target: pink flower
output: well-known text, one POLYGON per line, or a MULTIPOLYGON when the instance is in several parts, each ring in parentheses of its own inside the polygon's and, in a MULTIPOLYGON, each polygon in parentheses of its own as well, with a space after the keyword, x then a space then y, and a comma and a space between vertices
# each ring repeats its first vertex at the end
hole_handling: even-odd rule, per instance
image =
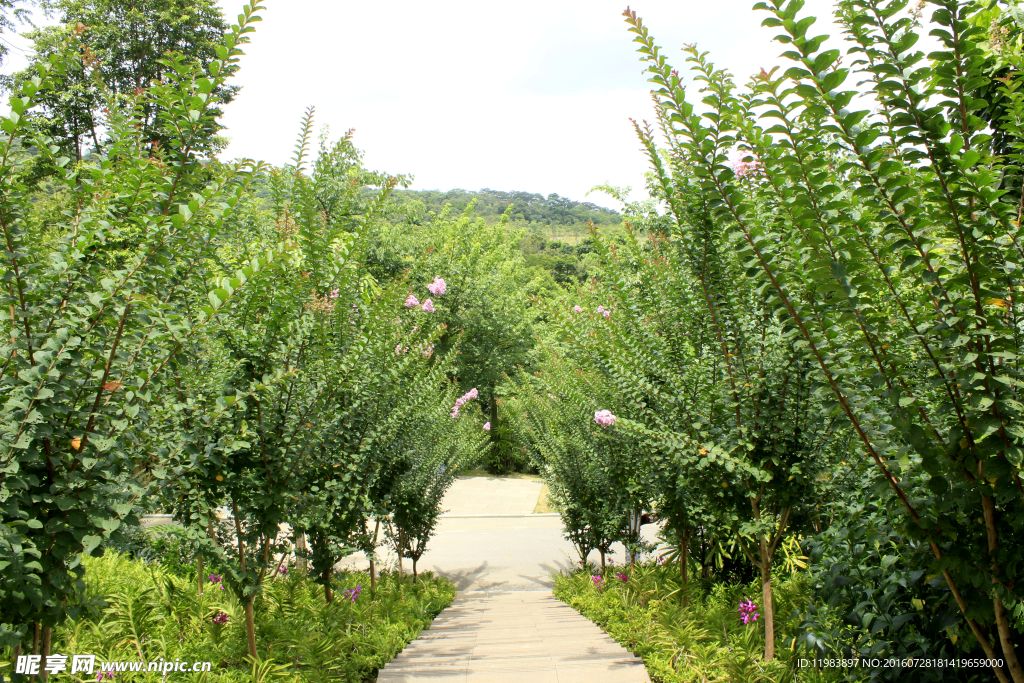
POLYGON ((212 623, 219 625, 225 625, 228 621, 228 615, 222 611, 218 611, 212 618, 212 623))
POLYGON ((732 162, 732 167, 736 176, 739 178, 743 178, 755 174, 761 170, 762 166, 760 161, 755 158, 753 161, 744 161, 742 157, 732 162))
POLYGON ((431 299, 427 299, 422 306, 422 310, 429 313, 433 313, 435 310, 431 299))
POLYGON ((604 307, 599 305, 597 309, 597 313, 601 314, 606 318, 610 318, 611 311, 609 309, 605 309, 604 307))
POLYGON ((594 420, 599 426, 606 427, 613 426, 618 418, 608 410, 600 410, 595 412, 594 420))
POLYGON ((445 294, 447 288, 445 280, 435 276, 433 283, 427 285, 427 288, 433 295, 438 296, 445 294))
POLYGON ((574 313, 581 313, 583 309, 578 305, 575 305, 573 309, 574 313))
POLYGON ((431 357, 432 353, 434 349, 434 344, 428 344, 421 353, 427 358, 431 357))
POLYGON ((489 421, 483 425, 483 430, 488 431, 490 431, 491 427, 491 425, 489 421))
POLYGON ((329 297, 330 298, 337 298, 339 295, 339 290, 340 289, 336 288, 330 292, 329 297))
POLYGON ((414 307, 420 305, 418 300, 413 294, 409 294, 404 304, 407 307, 414 307))
POLYGON ((742 601, 738 609, 740 614, 740 618, 745 625, 752 622, 756 622, 760 614, 756 612, 757 608, 756 604, 749 600, 742 601))
POLYGON ((592 575, 592 581, 594 586, 599 590, 603 587, 604 578, 600 575, 592 575))
POLYGON ((616 578, 624 583, 628 582, 629 578, 627 575, 621 572, 616 573, 616 578))
POLYGON ((403 353, 409 349, 405 348, 399 343, 395 348, 395 355, 399 355, 403 353))
POLYGON ((288 571, 288 567, 283 565, 281 566, 280 566, 278 570, 281 575, 286 575, 288 571))
POLYGON ((478 397, 478 390, 474 388, 456 400, 455 405, 452 410, 451 415, 452 418, 457 418, 460 414, 459 410, 465 403, 478 397))

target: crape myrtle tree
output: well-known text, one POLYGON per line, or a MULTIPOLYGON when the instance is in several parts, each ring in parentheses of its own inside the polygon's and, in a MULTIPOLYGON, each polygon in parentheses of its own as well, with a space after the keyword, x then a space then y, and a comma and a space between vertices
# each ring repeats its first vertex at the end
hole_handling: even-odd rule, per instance
POLYGON ((902 1, 843 0, 835 10, 850 56, 841 64, 839 49, 821 49, 826 37, 809 34, 815 18, 798 16, 802 2, 758 4, 768 12, 767 25, 779 27, 790 68, 757 74, 742 91, 694 47, 685 48, 706 113, 701 113, 635 13, 625 14, 648 65, 670 162, 664 165, 647 128, 637 127, 674 214, 681 199, 695 190, 707 201, 711 220, 744 262, 747 277, 764 292, 766 305, 805 351, 816 379, 833 397, 830 407, 856 435, 861 451, 904 512, 902 533, 929 548, 932 572, 942 577, 963 620, 949 631, 960 648, 981 647, 999 681, 1024 681, 1016 649, 1024 614, 1019 596, 1024 510, 1019 356, 1022 331, 1018 316, 1021 210, 1019 201, 1007 201, 1000 180, 1020 163, 1022 106, 1017 71, 996 86, 985 72, 980 29, 969 21, 970 4, 944 0, 928 5, 940 49, 926 57, 916 46, 919 37, 902 1), (991 124, 1012 136, 1013 154, 993 155, 990 126, 977 115, 986 103, 973 95, 982 85, 993 85, 1008 98, 1007 113, 991 124), (728 159, 739 148, 745 164, 734 170, 728 159), (855 80, 870 88, 865 95, 851 87, 855 80))
MULTIPOLYGON (((188 306, 222 230, 254 175, 254 164, 243 162, 204 170, 205 132, 213 117, 211 93, 222 85, 240 55, 259 6, 255 2, 246 6, 238 24, 226 33, 206 71, 174 55, 166 56, 164 81, 124 101, 109 101, 106 123, 111 141, 105 154, 70 170, 56 143, 30 124, 42 93, 58 86, 81 45, 72 38, 61 52, 35 64, 36 76, 25 80, 10 101, 11 112, 0 121, 0 228, 3 232, 5 268, 2 315, 7 322, 3 351, 3 402, 0 459, 0 640, 15 647, 34 624, 45 656, 51 627, 81 609, 83 555, 100 553, 102 540, 117 537, 126 525, 135 524, 134 504, 147 490, 148 476, 137 471, 144 463, 135 462, 138 424, 145 422, 153 400, 161 402, 168 388, 168 365, 231 298, 227 293, 197 309, 188 306), (74 201, 60 226, 48 226, 49 240, 31 239, 40 232, 22 173, 30 157, 43 158, 74 201), (158 127, 173 143, 160 150, 148 150, 139 123, 146 103, 167 112, 158 127), (118 268, 109 268, 103 258, 107 244, 128 228, 138 232, 137 248, 118 268), (205 182, 193 182, 200 172, 205 182)), ((245 270, 254 281, 274 253, 250 260, 245 270)))
MULTIPOLYGON (((599 284, 581 302, 555 316, 556 334, 571 347, 573 360, 607 382, 618 406, 614 426, 604 417, 609 432, 641 440, 657 509, 680 548, 680 567, 685 579, 690 543, 718 529, 734 539, 761 576, 767 659, 774 657, 774 614, 771 583, 773 559, 778 546, 805 521, 804 511, 817 499, 814 490, 818 474, 826 465, 835 433, 806 380, 806 360, 758 295, 738 274, 739 267, 711 222, 704 220, 699 197, 692 197, 683 219, 641 244, 632 230, 618 247, 607 244, 596 229, 592 238, 603 265, 599 284)), ((594 406, 594 392, 577 392, 594 406)))
POLYGON ((518 248, 521 232, 508 227, 508 211, 498 223, 489 226, 481 219, 472 219, 473 201, 461 215, 452 216, 449 206, 423 226, 400 225, 405 235, 394 247, 410 264, 412 281, 428 283, 439 276, 445 283, 447 294, 439 297, 421 284, 410 293, 422 306, 429 300, 448 329, 438 342, 437 353, 446 354, 458 338, 458 353, 453 374, 464 392, 476 387, 480 393, 479 403, 491 425, 491 469, 500 472, 511 471, 513 464, 507 456, 512 451, 499 442, 506 431, 499 428, 499 388, 506 373, 529 361, 529 353, 534 343, 532 323, 537 313, 528 300, 529 275, 524 272, 522 253, 518 248))
MULTIPOLYGON (((55 87, 41 94, 39 111, 35 113, 39 124, 67 156, 79 161, 86 153, 98 151, 108 140, 104 111, 109 99, 128 101, 168 77, 170 68, 164 63, 168 52, 174 53, 202 70, 218 59, 217 50, 227 26, 215 1, 209 0, 44 0, 41 4, 47 14, 58 19, 58 25, 39 28, 28 33, 36 59, 44 59, 62 50, 69 34, 76 36, 79 48, 75 55, 69 57, 55 87)), ((159 121, 163 111, 159 103, 151 98, 135 100, 143 144, 151 147, 171 144, 174 138, 166 136, 159 121)), ((212 106, 219 106, 230 101, 239 88, 220 81, 209 94, 212 106)), ((224 141, 214 138, 221 127, 215 117, 204 121, 204 138, 221 148, 224 141)), ((15 87, 34 74, 30 67, 8 79, 15 87)))
MULTIPOLYGON (((206 348, 196 350, 196 356, 221 367, 212 373, 191 371, 188 376, 199 381, 182 392, 187 398, 210 389, 231 409, 231 419, 201 422, 188 419, 186 398, 181 417, 194 431, 184 436, 189 446, 174 463, 169 496, 177 519, 193 527, 214 559, 226 566, 225 580, 241 598, 245 612, 249 656, 257 657, 253 605, 269 572, 281 563, 280 554, 292 550, 280 530, 287 522, 299 533, 310 532, 313 567, 330 598, 331 567, 355 525, 364 488, 359 475, 372 476, 375 469, 366 465, 376 443, 386 439, 396 414, 415 409, 423 394, 445 386, 442 372, 429 373, 429 359, 423 355, 396 357, 395 348, 430 345, 443 328, 432 321, 427 310, 404 315, 405 285, 400 281, 381 288, 361 264, 381 207, 397 179, 386 177, 375 201, 351 222, 328 221, 323 211, 317 173, 305 171, 312 126, 312 110, 306 114, 292 164, 277 174, 290 176, 276 184, 271 214, 238 223, 239 244, 226 246, 218 252, 224 268, 245 260, 249 237, 280 239, 285 256, 230 304, 230 313, 211 331, 206 348), (231 527, 219 533, 210 513, 221 504, 231 511, 231 527), (226 378, 222 386, 210 385, 207 376, 226 378)), ((210 295, 222 299, 244 279, 240 275, 210 295)))
MULTIPOLYGON (((292 523, 294 531, 307 534, 313 574, 323 586, 330 602, 331 577, 335 563, 355 550, 365 551, 374 564, 380 529, 377 520, 387 519, 397 506, 394 491, 408 473, 404 448, 409 420, 432 419, 438 405, 447 401, 449 367, 443 362, 435 362, 431 349, 445 327, 426 320, 426 312, 409 312, 401 305, 407 289, 403 286, 377 298, 388 306, 366 306, 364 318, 387 322, 376 327, 377 333, 336 348, 337 361, 344 366, 344 378, 334 402, 336 412, 330 435, 321 443, 317 464, 306 467, 300 500, 301 512, 292 523), (419 327, 432 329, 431 335, 415 333, 419 327), (368 531, 372 519, 376 533, 368 531)), ((422 446, 431 458, 435 449, 448 455, 448 444, 430 442, 422 446)), ((371 567, 371 587, 376 579, 371 567)))
POLYGON ((393 440, 400 453, 399 475, 391 492, 390 516, 386 518, 388 539, 399 560, 399 571, 403 571, 402 558, 411 559, 414 578, 418 577, 417 565, 435 531, 442 509, 442 499, 462 467, 476 461, 485 451, 490 442, 481 417, 470 414, 452 416, 450 412, 458 397, 458 386, 451 382, 444 392, 434 391, 430 402, 419 407, 416 413, 407 413, 402 428, 393 440))
POLYGON ((615 394, 600 374, 585 371, 554 354, 534 374, 522 373, 516 378, 513 398, 507 403, 509 419, 518 441, 526 445, 546 480, 562 520, 565 534, 577 549, 583 564, 593 549, 598 551, 603 570, 612 544, 618 541, 624 542, 631 559, 640 548, 639 525, 629 525, 630 519, 637 520, 650 501, 648 467, 636 441, 624 434, 608 433, 594 422, 594 404, 615 406, 615 394))

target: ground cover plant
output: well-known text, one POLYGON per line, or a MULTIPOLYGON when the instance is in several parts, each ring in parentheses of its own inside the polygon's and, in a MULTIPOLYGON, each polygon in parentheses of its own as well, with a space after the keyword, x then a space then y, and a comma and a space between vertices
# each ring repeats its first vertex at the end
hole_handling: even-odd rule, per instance
MULTIPOLYGON (((658 558, 628 567, 599 567, 588 564, 571 573, 555 576, 554 595, 608 631, 612 638, 643 659, 652 680, 666 683, 698 681, 729 681, 733 683, 833 680, 845 680, 841 674, 828 678, 815 674, 796 677, 799 652, 786 648, 775 661, 765 662, 762 656, 765 638, 762 615, 757 600, 761 591, 760 582, 695 584, 683 582, 676 567, 658 558)), ((784 614, 805 607, 808 596, 805 574, 791 573, 776 583, 775 594, 778 609, 784 614)), ((787 621, 780 630, 779 636, 793 638, 799 634, 798 622, 787 621)))
MULTIPOLYGON (((208 566, 208 580, 198 585, 194 555, 190 567, 169 567, 160 562, 144 562, 112 551, 101 558, 86 558, 85 594, 93 606, 88 619, 57 627, 52 634, 53 652, 93 653, 102 662, 211 661, 211 672, 173 675, 188 681, 374 681, 378 670, 407 644, 453 599, 456 591, 450 583, 426 573, 414 581, 400 578, 396 572, 382 572, 371 589, 367 573, 349 572, 334 575, 331 582, 339 598, 327 604, 321 586, 295 568, 284 565, 265 583, 265 590, 253 606, 258 635, 256 659, 249 656, 243 602, 234 590, 224 587, 222 569, 208 566)), ((110 675, 118 681, 163 681, 162 673, 120 671, 110 675)), ((97 670, 91 676, 62 674, 62 679, 93 683, 101 672, 97 670)))

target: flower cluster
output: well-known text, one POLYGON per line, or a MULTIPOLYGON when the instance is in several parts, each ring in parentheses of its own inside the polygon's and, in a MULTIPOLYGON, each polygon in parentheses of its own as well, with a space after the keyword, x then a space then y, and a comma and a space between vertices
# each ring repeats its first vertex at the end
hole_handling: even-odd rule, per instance
POLYGON ((407 298, 404 303, 405 306, 410 308, 418 306, 420 302, 413 294, 409 294, 407 298))
POLYGON ((455 405, 452 409, 451 414, 451 418, 458 418, 460 415, 460 409, 465 403, 478 397, 478 390, 475 387, 457 400, 455 405))
POLYGON ((436 311, 435 310, 431 299, 426 299, 423 303, 421 307, 422 310, 428 313, 432 313, 436 311))
POLYGON ((434 348, 434 344, 428 344, 422 351, 422 353, 425 357, 430 358, 433 352, 434 348))
POLYGON ((629 578, 627 575, 621 572, 617 572, 619 573, 616 573, 616 578, 622 582, 624 583, 628 582, 629 578))
POLYGON ((222 582, 222 576, 210 573, 207 578, 210 583, 218 584, 220 589, 224 591, 224 586, 222 582))
POLYGON ((435 276, 433 283, 427 285, 427 289, 435 296, 440 296, 446 293, 447 288, 445 280, 435 276))
POLYGON ((488 431, 490 431, 491 427, 491 424, 488 420, 483 426, 483 430, 488 431))
POLYGON ((758 613, 756 604, 749 600, 741 602, 738 609, 741 621, 745 624, 756 622, 760 614, 758 613))
POLYGON ((212 623, 216 625, 222 625, 227 624, 229 618, 227 614, 223 611, 219 611, 212 617, 212 623))
POLYGON ((606 318, 610 318, 611 312, 609 309, 605 309, 603 306, 599 305, 597 309, 597 313, 602 314, 606 318))
POLYGON ((349 589, 344 592, 346 596, 351 602, 355 602, 359 596, 362 590, 361 584, 357 584, 357 586, 353 589, 349 589))
POLYGON ((743 178, 761 171, 761 162, 755 159, 752 161, 745 161, 741 158, 733 161, 732 165, 735 175, 739 178, 743 178))
POLYGON ((600 589, 603 587, 604 579, 601 575, 596 574, 591 577, 595 588, 600 589))
POLYGON ((286 575, 288 572, 288 567, 284 565, 283 565, 278 568, 278 573, 281 575, 286 575))
POLYGON ((401 343, 400 343, 396 345, 395 349, 395 353, 396 355, 400 355, 408 351, 408 347, 403 347, 401 343))
POLYGON ((581 313, 583 309, 579 305, 575 305, 573 308, 574 313, 581 313))
POLYGON ((666 564, 667 560, 665 556, 659 556, 657 559, 657 565, 661 566, 666 564))
POLYGON ((599 426, 606 427, 613 426, 618 418, 608 410, 600 410, 595 412, 594 416, 594 420, 599 426))
POLYGON ((105 680, 112 680, 116 678, 117 674, 113 672, 99 672, 97 676, 97 682, 105 680))

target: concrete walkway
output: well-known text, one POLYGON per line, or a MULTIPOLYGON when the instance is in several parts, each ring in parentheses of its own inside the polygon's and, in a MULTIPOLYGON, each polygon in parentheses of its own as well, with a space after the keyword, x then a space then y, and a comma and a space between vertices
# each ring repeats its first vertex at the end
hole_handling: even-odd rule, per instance
POLYGON ((650 679, 641 660, 612 640, 597 626, 546 592, 506 592, 502 593, 461 593, 450 607, 442 612, 424 632, 378 673, 378 683, 649 683, 650 679))
POLYGON ((458 477, 446 493, 441 506, 446 515, 466 516, 464 515, 532 514, 536 506, 544 483, 538 480, 494 477, 458 477))

